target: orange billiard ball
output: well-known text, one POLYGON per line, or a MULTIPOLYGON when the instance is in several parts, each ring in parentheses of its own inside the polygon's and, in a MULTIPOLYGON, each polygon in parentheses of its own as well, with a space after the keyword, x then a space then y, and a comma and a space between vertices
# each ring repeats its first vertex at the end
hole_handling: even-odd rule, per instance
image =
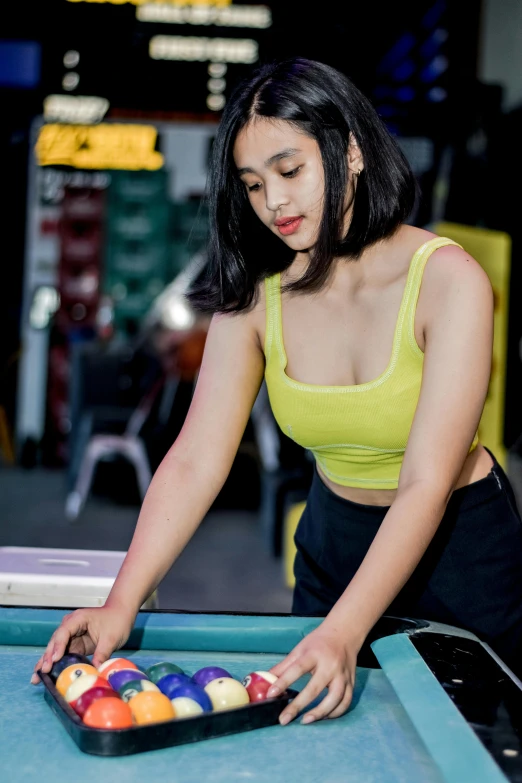
POLYGON ((113 697, 101 698, 93 702, 86 711, 83 716, 83 723, 92 728, 111 729, 123 729, 133 727, 133 720, 131 711, 129 705, 122 701, 116 693, 113 697))
POLYGON ((106 679, 108 679, 111 673, 122 669, 133 669, 138 670, 138 666, 130 660, 120 657, 109 659, 98 667, 99 674, 106 679))
POLYGON ((139 725, 168 721, 174 719, 176 715, 174 708, 169 698, 160 692, 147 690, 136 694, 128 703, 130 709, 135 723, 139 725))
POLYGON ((93 675, 98 676, 98 672, 95 667, 89 664, 73 664, 62 671, 56 682, 56 687, 59 693, 64 696, 70 686, 74 681, 82 676, 89 675, 93 675))

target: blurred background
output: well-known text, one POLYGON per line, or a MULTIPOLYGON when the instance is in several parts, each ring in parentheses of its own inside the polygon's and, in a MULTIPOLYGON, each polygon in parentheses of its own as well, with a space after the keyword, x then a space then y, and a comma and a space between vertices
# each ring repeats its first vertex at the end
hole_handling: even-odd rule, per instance
MULTIPOLYGON (((518 496, 522 498, 521 307, 522 222, 519 217, 522 164, 522 4, 517 0, 430 0, 389 4, 362 3, 225 0, 19 0, 3 9, 0 33, 0 144, 2 252, 0 299, 0 603, 65 606, 102 604, 129 543, 149 480, 183 424, 197 377, 209 321, 188 308, 183 292, 204 267, 208 227, 205 194, 207 164, 220 114, 236 83, 260 63, 276 57, 297 55, 324 61, 343 71, 367 94, 407 155, 422 189, 422 199, 410 222, 456 239, 484 266, 492 281, 496 301, 494 366, 479 435, 508 471, 518 496)), ((289 612, 291 601, 292 533, 310 481, 312 465, 306 454, 277 431, 262 388, 228 481, 197 533, 148 605, 167 609, 289 612)))

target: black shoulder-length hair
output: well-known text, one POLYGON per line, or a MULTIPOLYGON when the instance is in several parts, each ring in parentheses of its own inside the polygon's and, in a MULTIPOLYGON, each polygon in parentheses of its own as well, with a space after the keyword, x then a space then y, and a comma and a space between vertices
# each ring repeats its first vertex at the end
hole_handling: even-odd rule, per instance
POLYGON ((255 302, 259 281, 288 267, 296 255, 258 219, 251 206, 244 185, 239 179, 233 157, 233 147, 239 131, 254 118, 261 117, 288 121, 298 130, 317 141, 322 158, 325 185, 323 212, 317 240, 310 254, 310 261, 303 276, 284 288, 293 291, 312 291, 320 289, 328 278, 333 258, 341 256, 357 259, 366 246, 391 235, 410 214, 416 201, 417 183, 404 155, 369 101, 348 78, 330 66, 301 58, 295 58, 264 65, 236 89, 225 109, 213 144, 208 183, 210 231, 207 266, 187 295, 193 307, 208 312, 229 312, 245 310, 255 302), (358 179, 351 222, 347 233, 343 236, 343 215, 348 179, 347 157, 350 134, 355 137, 363 156, 364 168, 358 179))

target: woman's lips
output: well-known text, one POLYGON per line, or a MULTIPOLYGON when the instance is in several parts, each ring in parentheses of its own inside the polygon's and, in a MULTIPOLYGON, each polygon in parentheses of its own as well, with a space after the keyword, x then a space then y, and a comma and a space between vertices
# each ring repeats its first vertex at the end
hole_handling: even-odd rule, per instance
POLYGON ((302 216, 291 218, 287 219, 283 222, 276 221, 276 225, 280 233, 285 236, 295 233, 299 228, 303 220, 302 216))

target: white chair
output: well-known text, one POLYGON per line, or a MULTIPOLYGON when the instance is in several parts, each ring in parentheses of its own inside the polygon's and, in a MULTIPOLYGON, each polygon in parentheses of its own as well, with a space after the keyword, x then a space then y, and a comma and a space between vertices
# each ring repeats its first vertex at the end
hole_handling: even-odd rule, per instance
POLYGON ((109 434, 95 434, 90 437, 81 460, 77 478, 73 489, 67 496, 65 507, 66 517, 71 521, 77 519, 84 506, 91 488, 92 482, 98 462, 104 459, 112 459, 119 456, 128 460, 134 467, 141 499, 144 498, 152 477, 150 465, 145 446, 140 433, 149 415, 154 402, 160 391, 168 388, 171 400, 179 382, 178 378, 174 378, 167 383, 162 379, 156 383, 152 389, 142 400, 130 417, 123 434, 119 435, 109 434), (174 391, 170 388, 174 384, 174 391))

